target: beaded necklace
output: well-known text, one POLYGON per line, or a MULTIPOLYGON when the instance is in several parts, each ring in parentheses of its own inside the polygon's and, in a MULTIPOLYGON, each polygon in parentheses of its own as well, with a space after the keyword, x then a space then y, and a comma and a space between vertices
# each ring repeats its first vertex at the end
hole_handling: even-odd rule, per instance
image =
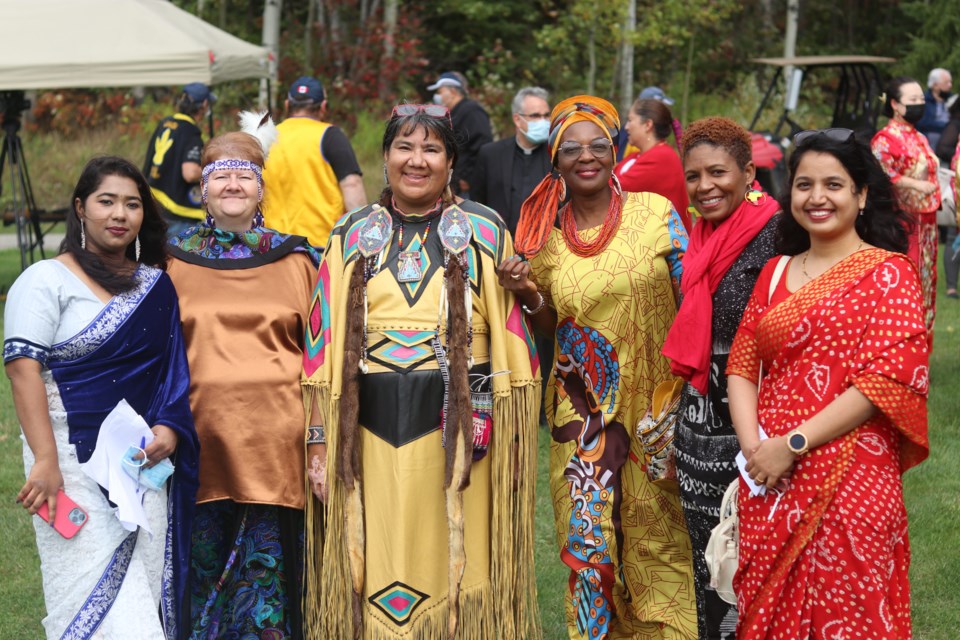
POLYGON ((562 230, 565 242, 569 250, 579 257, 592 257, 603 251, 608 245, 619 229, 622 216, 622 195, 619 189, 613 186, 607 213, 596 238, 592 241, 584 241, 580 239, 571 206, 569 202, 562 208, 560 214, 562 230))
POLYGON ((396 215, 398 227, 398 262, 397 281, 403 283, 422 281, 423 276, 421 249, 426 245, 433 219, 442 211, 442 198, 438 198, 436 205, 424 214, 408 214, 402 211, 397 205, 395 198, 391 198, 391 206, 396 215), (409 222, 428 220, 420 250, 404 250, 404 242, 403 237, 405 220, 409 222))

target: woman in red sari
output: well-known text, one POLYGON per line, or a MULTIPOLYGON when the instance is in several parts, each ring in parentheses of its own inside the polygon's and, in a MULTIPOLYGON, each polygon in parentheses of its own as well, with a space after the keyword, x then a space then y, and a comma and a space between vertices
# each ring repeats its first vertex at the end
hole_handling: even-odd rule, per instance
POLYGON ((750 478, 766 487, 766 494, 753 496, 742 479, 740 489, 740 561, 734 584, 739 600, 738 639, 910 638, 909 545, 901 473, 922 461, 928 453, 926 409, 928 352, 920 286, 915 267, 906 257, 907 231, 892 194, 891 183, 868 149, 854 140, 852 130, 832 129, 800 133, 790 164, 790 186, 777 239, 779 252, 793 257, 774 281, 780 258, 773 258, 761 272, 732 349, 727 368, 731 412, 750 478))
POLYGON ((914 127, 924 112, 925 95, 919 83, 908 77, 899 77, 888 83, 883 113, 890 118, 889 123, 872 138, 871 147, 894 186, 894 192, 899 206, 913 221, 909 238, 908 254, 919 270, 928 339, 928 345, 932 350, 932 342, 935 307, 937 268, 937 237, 936 214, 941 205, 941 195, 938 178, 939 161, 925 137, 914 127))

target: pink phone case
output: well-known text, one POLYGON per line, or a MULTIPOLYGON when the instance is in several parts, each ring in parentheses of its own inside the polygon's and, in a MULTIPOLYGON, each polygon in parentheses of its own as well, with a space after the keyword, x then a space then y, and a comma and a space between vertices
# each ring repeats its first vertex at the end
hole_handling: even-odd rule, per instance
MULTIPOLYGON (((75 536, 88 519, 88 514, 60 489, 57 495, 56 518, 53 528, 65 538, 69 539, 75 536)), ((36 515, 49 522, 48 506, 45 502, 38 510, 36 515)))

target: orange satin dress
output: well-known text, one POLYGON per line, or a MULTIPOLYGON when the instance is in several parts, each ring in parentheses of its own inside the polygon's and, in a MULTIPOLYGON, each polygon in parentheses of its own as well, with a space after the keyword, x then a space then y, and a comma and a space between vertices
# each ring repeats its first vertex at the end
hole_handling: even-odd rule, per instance
POLYGON ((168 270, 178 293, 191 377, 190 402, 200 440, 200 484, 196 503, 228 499, 240 503, 268 504, 303 510, 305 498, 304 471, 305 418, 300 383, 303 341, 316 270, 305 253, 291 253, 271 263, 247 269, 215 269, 171 259, 168 270))

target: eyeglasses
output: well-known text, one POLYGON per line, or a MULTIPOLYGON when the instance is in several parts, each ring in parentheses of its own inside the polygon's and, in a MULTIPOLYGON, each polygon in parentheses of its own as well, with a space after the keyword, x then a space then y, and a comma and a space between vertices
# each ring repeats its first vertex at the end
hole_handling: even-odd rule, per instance
POLYGON ((793 140, 794 144, 798 146, 821 135, 836 142, 845 143, 854 139, 854 131, 846 128, 825 128, 827 129, 810 130, 802 131, 796 134, 793 140))
POLYGON ((593 156, 597 158, 604 158, 611 154, 613 146, 612 141, 605 139, 598 139, 586 145, 570 141, 562 143, 559 148, 559 153, 564 157, 570 159, 579 159, 584 149, 588 149, 593 156))
POLYGON ((531 114, 518 113, 517 115, 527 120, 542 120, 549 119, 550 115, 549 113, 529 113, 531 114))
POLYGON ((428 116, 436 118, 446 118, 452 122, 449 109, 443 105, 431 104, 400 104, 393 107, 392 113, 392 117, 408 117, 416 115, 421 112, 428 116))

